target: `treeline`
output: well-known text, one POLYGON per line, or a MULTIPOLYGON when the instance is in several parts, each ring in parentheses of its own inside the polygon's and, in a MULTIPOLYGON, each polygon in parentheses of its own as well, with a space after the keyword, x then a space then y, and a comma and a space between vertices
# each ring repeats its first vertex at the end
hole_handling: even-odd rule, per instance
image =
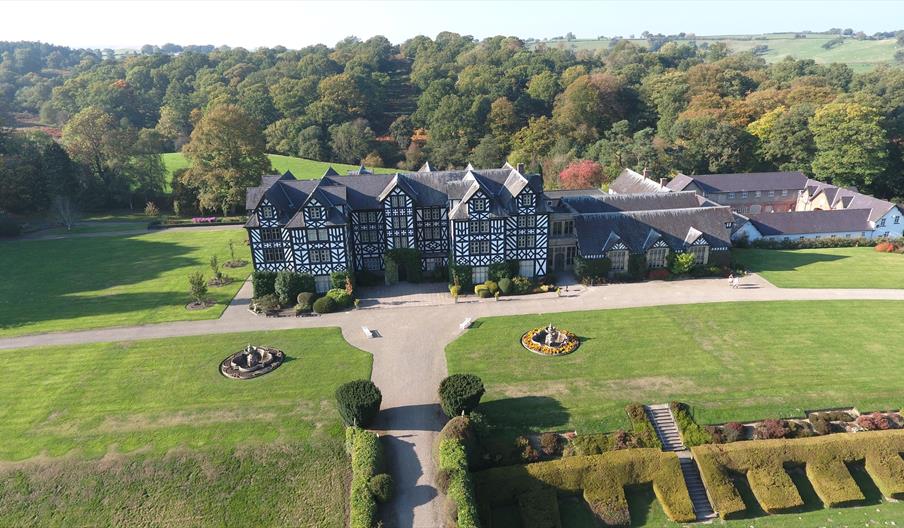
MULTIPOLYGON (((68 153, 92 177, 79 180, 84 193, 86 183, 118 182, 117 195, 104 197, 104 202, 121 204, 164 189, 152 153, 180 149, 190 141, 201 120, 215 108, 229 108, 246 116, 263 138, 265 151, 309 158, 414 169, 428 159, 435 167, 499 166, 505 159, 543 172, 549 185, 557 185, 557 175, 572 162, 589 159, 601 167, 598 184, 615 176, 622 167, 647 168, 654 178, 679 171, 687 173, 795 170, 842 185, 853 185, 886 198, 904 198, 904 70, 885 66, 857 75, 845 64, 820 65, 811 60, 787 60, 771 65, 752 53, 731 54, 724 45, 668 41, 654 51, 622 40, 602 51, 573 51, 541 44, 529 49, 520 38, 499 36, 480 41, 453 33, 442 33, 433 39, 421 35, 395 46, 382 36, 363 41, 350 37, 331 47, 317 45, 294 51, 280 47, 251 51, 239 48, 147 49, 145 54, 111 59, 107 53, 28 43, 0 44, 0 106, 6 113, 23 112, 39 115, 43 123, 63 126, 62 141, 68 153), (89 151, 78 152, 72 133, 87 133, 97 121, 108 124, 116 145, 100 163, 89 151)), ((185 202, 208 208, 239 205, 239 190, 219 184, 212 173, 179 181, 185 202)), ((222 115, 208 124, 228 122, 222 115)))

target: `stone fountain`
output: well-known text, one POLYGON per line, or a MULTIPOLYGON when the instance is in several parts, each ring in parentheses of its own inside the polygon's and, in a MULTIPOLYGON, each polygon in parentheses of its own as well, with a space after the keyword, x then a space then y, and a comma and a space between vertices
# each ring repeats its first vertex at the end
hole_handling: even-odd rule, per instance
POLYGON ((562 330, 550 323, 547 327, 534 329, 526 333, 522 337, 522 345, 527 349, 533 352, 545 355, 559 355, 571 353, 580 345, 580 339, 570 332, 562 330))
POLYGON ((222 361, 220 365, 220 371, 224 376, 235 379, 250 379, 271 372, 280 366, 285 358, 284 352, 274 348, 255 346, 248 344, 244 349, 231 355, 222 361))

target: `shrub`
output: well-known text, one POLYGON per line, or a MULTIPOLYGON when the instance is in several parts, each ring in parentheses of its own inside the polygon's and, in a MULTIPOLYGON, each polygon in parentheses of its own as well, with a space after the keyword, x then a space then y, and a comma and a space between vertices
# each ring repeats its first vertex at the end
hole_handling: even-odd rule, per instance
POLYGON ((326 314, 336 312, 338 309, 336 302, 333 298, 329 297, 321 297, 314 301, 312 307, 314 312, 318 314, 326 314))
POLYGON ((200 304, 204 302, 208 291, 206 282, 203 275, 200 271, 195 271, 188 274, 189 291, 192 298, 196 303, 200 304))
POLYGON ((10 218, 2 215, 0 215, 0 237, 15 237, 21 235, 21 226, 16 222, 10 218))
POLYGON ((890 253, 895 251, 896 247, 894 243, 886 241, 884 241, 877 244, 874 249, 878 252, 885 252, 890 253))
POLYGON ((372 477, 369 482, 369 489, 376 500, 380 503, 387 503, 392 499, 393 491, 393 481, 391 475, 383 472, 372 477))
POLYGON ((344 384, 337 388, 335 395, 340 415, 347 426, 367 427, 378 413, 382 399, 382 393, 371 380, 356 380, 344 384))
POLYGON ((484 286, 478 286, 480 287, 475 287, 475 293, 481 298, 488 298, 492 296, 492 295, 489 290, 489 289, 484 286))
POLYGON ((738 422, 729 422, 721 427, 721 432, 723 443, 732 443, 744 439, 746 433, 746 429, 744 425, 738 422))
POLYGON ((499 280, 498 285, 499 289, 503 295, 510 295, 512 292, 513 284, 511 278, 503 278, 499 280))
POLYGON ((298 294, 304 291, 314 291, 313 284, 313 277, 306 274, 301 274, 286 270, 277 272, 274 282, 274 290, 282 306, 288 306, 297 298, 298 294))
POLYGON ((447 496, 453 505, 454 519, 449 519, 447 525, 453 525, 459 528, 477 528, 480 524, 477 509, 476 500, 470 473, 468 472, 467 457, 464 446, 458 441, 451 439, 442 439, 439 446, 438 466, 440 470, 448 474, 447 496))
POLYGON ((275 293, 275 287, 276 272, 266 271, 254 271, 252 274, 252 279, 253 297, 258 298, 262 297, 266 295, 275 293))
POLYGON ((886 415, 878 412, 873 412, 875 413, 858 416, 855 422, 858 426, 868 431, 887 430, 891 428, 891 423, 886 415))
POLYGON ((788 435, 789 431, 786 420, 777 419, 767 419, 756 425, 755 432, 755 439, 777 439, 784 438, 788 435))
POLYGON ((521 295, 526 294, 531 292, 533 288, 533 284, 528 278, 521 276, 517 276, 512 279, 512 290, 515 295, 521 295))
POLYGON ((449 289, 450 293, 453 298, 458 297, 460 294, 460 286, 452 284, 450 286, 449 284, 449 289))
POLYGON ((519 495, 517 501, 520 512, 523 528, 552 528, 561 526, 557 494, 554 489, 546 488, 542 488, 519 495))
POLYGON ((625 410, 631 423, 634 434, 638 436, 641 447, 659 448, 663 447, 648 417, 642 404, 633 403, 626 406, 625 410))
POLYGON ((508 260, 501 262, 496 262, 489 265, 487 270, 487 274, 489 281, 497 282, 504 278, 511 278, 517 275, 519 268, 519 262, 516 260, 508 260))
POLYGON ((670 276, 670 271, 666 268, 657 268, 649 271, 648 276, 648 280, 667 280, 670 276))
POLYGON ((148 201, 145 206, 144 211, 145 216, 150 217, 156 217, 160 215, 160 210, 154 202, 148 201))
POLYGON ((583 283, 590 283, 605 282, 608 275, 612 264, 608 258, 594 259, 586 259, 579 256, 575 256, 574 263, 574 272, 576 277, 583 283))
POLYGON ((449 267, 450 281, 452 284, 460 286, 462 290, 467 291, 471 290, 473 286, 472 271, 471 266, 450 263, 449 267))
POLYGON ((310 292, 303 292, 298 294, 296 298, 297 302, 297 306, 303 311, 312 311, 315 294, 310 292))
POLYGON ((349 282, 352 278, 352 275, 347 271, 339 271, 330 273, 330 281, 332 289, 346 289, 348 280, 349 282))
POLYGON ((551 432, 547 432, 542 434, 541 434, 539 439, 541 450, 546 456, 556 456, 561 454, 562 447, 561 438, 558 434, 551 432))
POLYGON ((850 238, 829 237, 817 239, 791 240, 784 241, 760 239, 750 242, 749 246, 753 248, 762 249, 802 249, 821 248, 844 247, 873 247, 882 241, 881 239, 869 238, 850 238))
POLYGON ((696 262, 695 256, 691 253, 681 253, 675 254, 670 267, 671 274, 679 275, 685 275, 691 271, 694 267, 696 262))
POLYGON ((673 413, 683 441, 685 445, 689 447, 711 443, 713 443, 713 439, 711 435, 694 420, 689 408, 686 404, 678 402, 671 402, 670 406, 673 413))
POLYGON ((439 396, 442 408, 447 416, 452 417, 469 413, 477 407, 485 391, 484 385, 479 377, 469 374, 453 374, 444 379, 439 385, 439 396))
POLYGON ((353 302, 353 298, 346 290, 342 289, 330 289, 325 295, 325 297, 330 298, 334 300, 338 308, 342 309, 349 308, 353 302))
POLYGON ((495 282, 491 280, 487 280, 484 284, 484 285, 490 293, 491 295, 495 295, 499 290, 498 284, 495 282))
POLYGON ((279 302, 275 294, 271 293, 266 295, 253 299, 254 306, 258 312, 265 313, 274 312, 280 308, 279 302))
POLYGON ((647 272, 647 262, 644 254, 629 254, 627 266, 627 274, 631 280, 638 281, 643 280, 647 272))
POLYGON ((356 427, 347 427, 346 432, 346 449, 351 456, 352 476, 350 499, 350 516, 349 527, 354 528, 373 528, 377 521, 377 511, 376 498, 371 486, 372 479, 380 472, 382 464, 382 454, 379 439, 376 434, 356 427))

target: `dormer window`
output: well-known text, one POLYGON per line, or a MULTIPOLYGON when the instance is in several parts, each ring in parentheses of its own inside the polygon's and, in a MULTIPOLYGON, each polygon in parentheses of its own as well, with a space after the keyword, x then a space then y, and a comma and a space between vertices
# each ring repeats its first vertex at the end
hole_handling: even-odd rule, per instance
POLYGON ((320 207, 308 207, 308 217, 314 220, 318 220, 323 218, 323 209, 320 207))
POLYGON ((470 206, 474 211, 481 212, 487 210, 487 204, 486 200, 480 199, 470 201, 470 206))
POLYGON ((534 196, 531 194, 522 194, 519 198, 519 203, 520 207, 528 208, 533 207, 534 203, 534 196))
POLYGON ((264 219, 274 219, 276 216, 275 207, 268 205, 261 207, 261 217, 264 219))

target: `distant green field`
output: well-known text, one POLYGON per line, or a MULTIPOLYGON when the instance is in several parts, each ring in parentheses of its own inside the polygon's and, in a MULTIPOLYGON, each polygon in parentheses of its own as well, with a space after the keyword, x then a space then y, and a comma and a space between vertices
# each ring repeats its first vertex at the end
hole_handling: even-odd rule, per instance
MULTIPOLYGON (((694 40, 697 44, 723 42, 734 52, 748 51, 758 45, 767 45, 769 49, 762 55, 767 62, 777 62, 789 55, 798 59, 812 59, 821 64, 836 62, 846 63, 858 71, 867 70, 879 64, 892 62, 896 48, 894 39, 887 39, 872 41, 848 39, 842 44, 827 50, 821 45, 837 36, 823 33, 808 34, 806 38, 795 39, 793 32, 762 35, 727 35, 699 36, 694 40)), ((595 50, 608 48, 611 44, 611 39, 584 39, 571 41, 558 40, 546 41, 546 45, 552 47, 560 46, 577 50, 595 50)), ((650 43, 644 39, 625 39, 637 45, 647 47, 650 43)), ((689 40, 680 40, 677 42, 692 42, 689 40)))
MULTIPOLYGON (((356 170, 359 166, 319 161, 273 154, 268 154, 275 171, 281 173, 289 170, 297 179, 313 179, 320 178, 330 165, 340 174, 344 176, 348 170, 356 170)), ((165 153, 162 158, 167 171, 167 181, 170 181, 174 172, 179 169, 189 167, 189 162, 182 153, 165 153)), ((367 167, 377 173, 394 173, 397 169, 367 167)))
POLYGON ((893 253, 880 253, 869 247, 853 247, 791 250, 739 249, 732 250, 734 259, 776 286, 783 288, 888 288, 897 289, 904 288, 904 255, 893 253))

